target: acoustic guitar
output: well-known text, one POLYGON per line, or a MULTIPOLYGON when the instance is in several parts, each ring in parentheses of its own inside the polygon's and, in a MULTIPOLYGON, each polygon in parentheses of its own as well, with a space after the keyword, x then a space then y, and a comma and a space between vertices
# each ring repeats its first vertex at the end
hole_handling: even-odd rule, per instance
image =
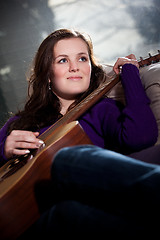
MULTIPOLYGON (((111 74, 106 75, 106 81, 102 84, 74 108, 72 109, 38 138, 44 141, 45 145, 40 147, 38 150, 34 150, 31 154, 8 161, 7 163, 0 168, 0 239, 15 239, 28 229, 40 216, 40 212, 35 192, 36 192, 36 187, 39 183, 48 182, 50 181, 50 170, 53 159, 57 151, 64 147, 85 144, 92 144, 92 143, 79 124, 77 119, 101 98, 114 86, 119 82, 119 77, 111 73, 111 74)), ((140 67, 160 61, 160 51, 158 54, 153 56, 149 55, 149 58, 144 59, 140 58, 139 65, 140 67)))

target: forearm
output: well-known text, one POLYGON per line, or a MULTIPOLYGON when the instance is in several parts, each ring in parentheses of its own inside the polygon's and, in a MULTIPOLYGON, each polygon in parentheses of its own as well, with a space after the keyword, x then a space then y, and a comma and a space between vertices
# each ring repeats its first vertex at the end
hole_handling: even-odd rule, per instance
POLYGON ((146 94, 140 78, 139 71, 134 65, 130 64, 125 64, 122 69, 121 78, 121 82, 124 89, 124 91, 126 103, 127 106, 136 104, 141 103, 150 104, 150 101, 146 94))

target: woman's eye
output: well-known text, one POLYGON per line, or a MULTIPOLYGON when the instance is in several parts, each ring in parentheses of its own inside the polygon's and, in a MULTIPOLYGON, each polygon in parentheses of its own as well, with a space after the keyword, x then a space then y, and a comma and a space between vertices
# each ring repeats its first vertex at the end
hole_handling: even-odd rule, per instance
POLYGON ((59 63, 64 63, 68 61, 66 60, 68 59, 64 58, 60 60, 59 59, 59 63))
POLYGON ((87 59, 86 57, 81 57, 79 60, 84 62, 88 60, 87 59))

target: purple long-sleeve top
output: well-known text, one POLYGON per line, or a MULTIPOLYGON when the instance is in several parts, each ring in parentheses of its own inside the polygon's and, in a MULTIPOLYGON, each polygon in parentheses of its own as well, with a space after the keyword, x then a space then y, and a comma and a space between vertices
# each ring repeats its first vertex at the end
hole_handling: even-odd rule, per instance
MULTIPOLYGON (((125 95, 126 105, 122 108, 118 102, 112 99, 107 98, 103 98, 78 119, 81 125, 86 133, 94 144, 100 147, 117 151, 122 152, 132 152, 141 150, 150 146, 154 145, 157 140, 158 134, 158 130, 156 121, 151 109, 150 108, 150 101, 147 96, 142 85, 141 80, 139 75, 139 71, 134 65, 130 64, 125 64, 122 69, 121 77, 121 81, 124 89, 125 95)), ((0 159, 1 165, 7 161, 4 154, 4 146, 7 135, 7 128, 11 121, 14 121, 15 116, 7 121, 5 125, 1 128, 0 133, 0 159)), ((41 134, 50 126, 40 129, 40 134, 41 134)))

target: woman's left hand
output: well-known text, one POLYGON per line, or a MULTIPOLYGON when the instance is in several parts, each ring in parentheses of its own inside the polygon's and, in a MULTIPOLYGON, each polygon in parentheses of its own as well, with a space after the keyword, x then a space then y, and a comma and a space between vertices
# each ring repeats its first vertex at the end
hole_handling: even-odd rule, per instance
POLYGON ((120 73, 120 69, 124 64, 129 63, 135 65, 138 69, 139 67, 139 65, 137 60, 134 54, 131 54, 125 57, 122 57, 118 58, 116 62, 113 67, 113 69, 116 74, 119 74, 120 73))

